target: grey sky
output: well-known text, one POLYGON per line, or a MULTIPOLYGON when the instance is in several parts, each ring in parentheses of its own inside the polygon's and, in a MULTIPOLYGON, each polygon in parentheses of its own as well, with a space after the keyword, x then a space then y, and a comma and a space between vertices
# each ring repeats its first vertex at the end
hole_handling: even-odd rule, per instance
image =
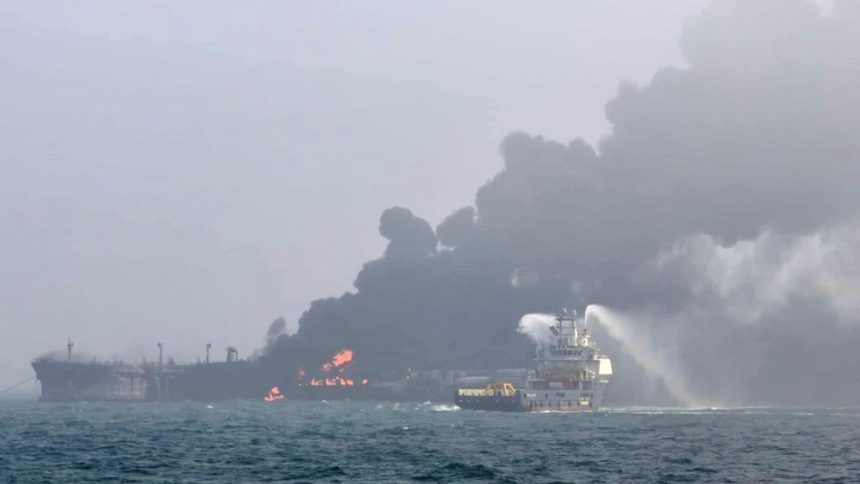
POLYGON ((361 264, 380 255, 386 242, 377 233, 378 214, 391 205, 403 205, 435 224, 456 208, 471 203, 476 189, 501 168, 496 146, 506 133, 519 129, 564 141, 581 135, 594 143, 608 128, 602 109, 623 78, 645 84, 659 66, 682 63, 677 42, 686 16, 701 11, 704 0, 652 2, 606 1, 552 2, 100 2, 6 3, 0 7, 0 110, 0 325, 5 341, 0 358, 0 387, 31 375, 29 360, 47 350, 60 349, 70 336, 81 350, 101 357, 154 355, 155 341, 164 340, 169 353, 185 361, 201 355, 206 341, 218 349, 234 343, 245 356, 262 344, 268 322, 282 313, 292 326, 312 299, 348 291, 361 264))

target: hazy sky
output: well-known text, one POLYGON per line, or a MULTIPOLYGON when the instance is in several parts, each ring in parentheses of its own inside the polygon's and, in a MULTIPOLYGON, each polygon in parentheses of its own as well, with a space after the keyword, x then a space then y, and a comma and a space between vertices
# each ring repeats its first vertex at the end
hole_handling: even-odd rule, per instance
POLYGON ((608 128, 603 109, 623 79, 645 84, 659 66, 682 64, 677 42, 686 17, 702 10, 705 0, 645 2, 583 0, 534 2, 44 2, 7 2, 0 6, 0 167, 0 330, 4 336, 0 362, 0 388, 33 374, 28 361, 47 350, 62 350, 68 336, 80 351, 104 357, 155 357, 157 340, 179 360, 194 360, 211 341, 220 359, 223 347, 234 343, 245 356, 262 344, 269 321, 282 314, 292 326, 312 299, 348 291, 361 264, 380 255, 386 241, 377 234, 378 218, 384 208, 403 204, 435 225, 454 209, 471 203, 476 189, 502 167, 496 148, 505 134, 518 129, 564 141, 580 136, 596 142, 608 128))

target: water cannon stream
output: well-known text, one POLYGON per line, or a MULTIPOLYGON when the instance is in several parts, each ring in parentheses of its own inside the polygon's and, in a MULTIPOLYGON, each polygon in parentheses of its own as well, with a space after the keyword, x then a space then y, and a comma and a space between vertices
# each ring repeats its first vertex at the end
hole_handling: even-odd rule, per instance
POLYGON ((663 382, 673 398, 686 407, 698 407, 709 406, 693 393, 688 387, 678 369, 680 365, 670 362, 660 348, 655 346, 653 340, 642 333, 640 328, 627 316, 600 305, 592 304, 586 307, 584 318, 586 324, 597 324, 604 328, 612 338, 619 342, 625 351, 632 357, 635 362, 651 376, 656 378, 663 382))

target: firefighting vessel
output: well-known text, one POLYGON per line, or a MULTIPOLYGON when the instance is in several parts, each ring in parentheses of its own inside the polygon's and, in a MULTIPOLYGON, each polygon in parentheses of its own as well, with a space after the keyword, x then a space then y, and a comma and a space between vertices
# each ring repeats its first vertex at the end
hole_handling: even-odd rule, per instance
POLYGON ((611 359, 598 350, 586 326, 585 319, 576 319, 576 312, 563 309, 555 318, 555 323, 547 327, 548 336, 536 344, 535 367, 528 372, 524 381, 510 381, 498 380, 482 388, 458 388, 455 397, 455 403, 463 409, 513 411, 581 411, 594 410, 599 407, 612 374, 611 359))

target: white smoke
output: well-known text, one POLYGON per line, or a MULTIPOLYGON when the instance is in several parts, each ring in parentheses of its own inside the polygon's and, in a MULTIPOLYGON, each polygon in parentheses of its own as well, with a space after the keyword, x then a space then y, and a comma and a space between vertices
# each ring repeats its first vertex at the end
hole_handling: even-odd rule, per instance
POLYGON ((520 321, 518 327, 518 332, 527 335, 535 344, 545 343, 550 342, 553 336, 549 328, 555 324, 555 316, 550 314, 536 313, 531 313, 523 316, 520 321))
POLYGON ((732 323, 753 324, 764 316, 782 311, 793 298, 817 298, 833 309, 842 323, 856 322, 860 316, 860 223, 854 222, 796 238, 764 232, 754 239, 740 241, 725 247, 708 235, 693 236, 679 240, 668 250, 661 253, 652 264, 652 269, 663 280, 669 279, 687 287, 691 296, 691 303, 701 308, 713 307, 726 309, 732 323))
MULTIPOLYGON (((761 386, 792 375, 793 380, 814 378, 814 374, 802 374, 797 362, 826 353, 832 356, 847 349, 839 345, 839 334, 852 334, 860 318, 860 223, 856 221, 826 228, 814 233, 793 236, 765 231, 753 238, 725 245, 707 234, 684 237, 659 254, 643 271, 645 284, 668 286, 677 296, 672 303, 654 304, 620 312, 597 306, 589 306, 587 317, 599 322, 622 347, 644 370, 662 379, 672 395, 681 402, 695 405, 767 403, 757 400, 782 394, 773 388, 759 390, 761 386)), ((837 382, 840 374, 827 374, 837 382)), ((820 378, 815 380, 823 385, 829 384, 820 378)))

